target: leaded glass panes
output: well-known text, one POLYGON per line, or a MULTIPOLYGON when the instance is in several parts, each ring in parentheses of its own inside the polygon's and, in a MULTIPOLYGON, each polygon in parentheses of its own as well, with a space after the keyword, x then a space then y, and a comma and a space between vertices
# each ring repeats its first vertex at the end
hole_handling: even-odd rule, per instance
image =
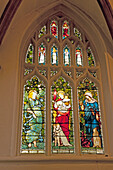
POLYGON ((64 39, 68 37, 69 37, 70 33, 70 28, 69 23, 66 19, 63 23, 62 30, 62 38, 64 39))
POLYGON ((34 51, 34 47, 32 43, 31 42, 28 48, 25 60, 25 63, 29 63, 32 64, 33 62, 34 51))
POLYGON ((77 28, 74 28, 74 35, 81 40, 82 40, 81 35, 81 34, 77 28))
POLYGON ((40 39, 43 35, 47 34, 46 33, 46 26, 43 26, 39 32, 39 35, 38 35, 40 39))
POLYGON ((46 105, 45 101, 46 91, 45 87, 43 83, 38 77, 34 76, 29 80, 28 79, 25 85, 24 84, 23 101, 23 122, 22 133, 22 137, 21 152, 24 153, 44 153, 45 151, 45 103, 46 105))
POLYGON ((71 65, 70 58, 70 50, 67 45, 66 45, 63 50, 63 57, 64 65, 66 66, 70 66, 71 65))
POLYGON ((50 34, 52 35, 56 38, 58 38, 58 28, 57 21, 53 20, 52 19, 50 26, 50 34))
POLYGON ((23 111, 21 145, 21 153, 43 153, 47 150, 48 154, 50 154, 50 147, 52 153, 61 154, 59 153, 65 154, 74 153, 76 150, 76 154, 85 153, 94 153, 103 154, 103 140, 101 122, 101 116, 100 111, 98 89, 93 82, 87 79, 87 75, 96 81, 97 76, 98 74, 98 83, 101 84, 100 80, 99 67, 99 62, 97 67, 93 53, 93 45, 90 49, 90 43, 85 34, 81 34, 81 32, 75 27, 75 23, 73 23, 64 17, 56 15, 58 16, 53 16, 46 21, 46 25, 37 30, 31 35, 33 35, 29 41, 30 43, 26 53, 24 61, 23 78, 23 82, 27 81, 24 86, 23 97, 23 111), (78 132, 79 125, 80 122, 80 146, 78 143, 77 145, 79 149, 75 149, 74 136, 76 134, 77 138, 79 133, 74 132, 74 124, 76 115, 79 114, 79 122, 75 124, 75 128, 78 132), (51 134, 51 144, 45 144, 45 118, 47 114, 47 119, 47 120, 51 120, 51 124, 47 122, 47 136, 46 134, 47 141, 49 141, 48 136, 49 138, 51 134), (47 99, 47 108, 45 106, 46 104, 46 97, 45 86, 41 80, 43 80, 48 88, 47 93, 48 98, 47 99), (76 101, 73 102, 73 97, 74 99, 78 98, 78 113, 75 108, 73 111, 73 104, 76 109, 77 108, 76 101), (31 79, 26 81, 27 77, 29 77, 32 75, 31 79), (82 77, 86 77, 82 82, 81 81, 82 77), (51 132, 48 131, 51 125, 51 132), (80 83, 77 89, 77 83, 80 83), (72 93, 72 88, 74 89, 74 93, 72 93), (51 110, 51 114, 49 114, 49 110, 51 110), (46 109, 47 109, 47 113, 45 115, 46 109), (72 116, 74 111, 74 117, 72 116), (47 146, 45 151, 45 145, 47 146), (70 81, 72 86, 70 86, 70 81))
POLYGON ((42 42, 40 46, 38 49, 38 59, 39 65, 45 65, 46 55, 46 48, 42 42))
POLYGON ((88 62, 88 64, 91 68, 91 66, 95 66, 94 56, 90 47, 88 47, 87 52, 88 62))
POLYGON ((100 110, 99 101, 98 89, 93 82, 88 79, 85 79, 79 84, 78 89, 78 104, 79 110, 80 128, 80 132, 81 148, 81 152, 84 153, 89 153, 102 154, 103 152, 103 138, 102 133, 101 118, 101 114, 100 110))
POLYGON ((51 48, 51 64, 54 65, 58 65, 58 49, 54 43, 53 46, 51 48))
POLYGON ((51 109, 52 127, 52 153, 74 153, 74 135, 73 118, 73 108, 72 104, 73 100, 72 95, 72 89, 69 83, 62 77, 61 76, 58 80, 54 81, 52 86, 51 89, 51 109))
POLYGON ((76 65, 79 66, 83 66, 83 60, 82 51, 80 47, 77 47, 76 50, 75 54, 76 60, 76 65))

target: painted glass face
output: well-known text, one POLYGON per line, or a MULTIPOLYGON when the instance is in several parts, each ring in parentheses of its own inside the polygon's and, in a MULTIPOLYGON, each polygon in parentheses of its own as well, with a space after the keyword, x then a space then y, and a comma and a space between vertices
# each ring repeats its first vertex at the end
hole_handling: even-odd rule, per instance
POLYGON ((67 44, 63 50, 63 55, 64 65, 66 66, 70 66, 71 65, 70 58, 70 50, 67 46, 67 44))
POLYGON ((39 65, 45 65, 46 55, 46 48, 42 42, 40 46, 38 49, 38 59, 39 65))
POLYGON ((95 66, 96 65, 94 60, 94 56, 90 47, 88 47, 87 51, 88 63, 88 64, 91 68, 91 66, 95 66))
POLYGON ((83 66, 83 60, 82 51, 80 47, 77 47, 76 50, 75 55, 76 61, 76 65, 79 66, 83 66))
POLYGON ((54 43, 53 46, 51 48, 51 64, 54 65, 58 65, 58 49, 54 43))
POLYGON ((99 102, 98 90, 94 83, 92 82, 88 79, 85 79, 79 84, 78 89, 78 102, 79 112, 80 128, 80 132, 81 148, 81 152, 84 153, 88 153, 103 154, 103 140, 102 133, 101 120, 101 116, 99 102))
POLYGON ((50 35, 52 35, 56 38, 58 38, 58 28, 57 21, 53 20, 50 25, 50 35))
POLYGON ((30 43, 30 44, 27 51, 25 61, 25 63, 29 63, 32 64, 33 62, 34 51, 34 47, 32 43, 30 43))
POLYGON ((73 117, 72 96, 72 89, 68 82, 62 77, 61 77, 56 81, 54 81, 52 86, 51 89, 51 111, 52 125, 51 123, 52 129, 52 153, 74 153, 74 134, 73 117))
POLYGON ((62 38, 64 39, 68 37, 69 37, 70 33, 70 27, 68 21, 65 20, 63 23, 62 30, 62 38))
POLYGON ((22 134, 21 143, 22 141, 21 148, 21 153, 44 153, 45 151, 45 97, 46 93, 45 91, 45 87, 42 81, 41 81, 35 76, 33 76, 29 81, 28 79, 26 85, 24 85, 23 98, 23 121, 22 134))

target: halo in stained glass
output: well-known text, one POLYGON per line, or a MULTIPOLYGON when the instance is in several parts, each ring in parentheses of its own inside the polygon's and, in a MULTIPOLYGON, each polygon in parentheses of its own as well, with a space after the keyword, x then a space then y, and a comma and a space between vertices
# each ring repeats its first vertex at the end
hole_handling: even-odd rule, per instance
POLYGON ((45 151, 45 101, 46 91, 45 87, 43 83, 37 76, 33 76, 30 80, 27 80, 27 82, 24 86, 23 101, 23 115, 22 126, 21 149, 21 153, 44 153, 45 151))
POLYGON ((42 42, 40 46, 38 49, 38 61, 39 65, 45 65, 46 57, 46 48, 44 44, 42 42))
POLYGON ((70 28, 69 23, 66 19, 63 23, 62 28, 62 38, 64 39, 70 36, 70 28))
POLYGON ((66 66, 70 66, 71 65, 70 56, 70 50, 67 45, 66 45, 63 50, 63 57, 64 65, 66 66))
POLYGON ((89 66, 92 67, 90 66, 95 66, 97 64, 95 62, 93 53, 90 47, 88 47, 87 50, 88 63, 89 66))
POLYGON ((52 19, 50 26, 50 35, 55 36, 53 37, 58 38, 58 26, 57 21, 53 20, 52 19))
POLYGON ((76 63, 77 66, 83 66, 83 57, 81 48, 78 46, 76 49, 75 55, 76 63))
POLYGON ((54 65, 58 65, 58 49, 54 43, 53 46, 51 48, 51 64, 54 65))
POLYGON ((52 86, 51 87, 51 114, 52 122, 51 126, 52 132, 52 153, 74 153, 74 134, 73 115, 73 110, 72 101, 73 103, 72 94, 72 89, 69 83, 62 77, 61 76, 58 80, 54 81, 52 86))
POLYGON ((25 61, 25 63, 29 63, 32 64, 33 63, 34 51, 34 47, 32 43, 30 43, 30 44, 27 51, 25 61))
POLYGON ((80 129, 81 148, 81 152, 84 153, 88 153, 103 154, 103 140, 102 131, 101 118, 100 105, 99 100, 98 89, 93 82, 86 78, 81 82, 80 83, 78 87, 78 105, 79 111, 80 129))

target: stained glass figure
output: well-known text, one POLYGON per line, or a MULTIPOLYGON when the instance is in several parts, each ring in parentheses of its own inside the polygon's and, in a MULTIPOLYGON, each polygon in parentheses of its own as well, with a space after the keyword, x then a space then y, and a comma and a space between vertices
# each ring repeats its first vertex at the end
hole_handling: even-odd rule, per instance
POLYGON ((40 64, 45 65, 45 61, 46 53, 46 48, 42 42, 40 46, 38 49, 38 53, 39 65, 42 65, 40 64))
POLYGON ((39 70, 40 73, 46 77, 46 70, 42 69, 44 70, 39 70))
POLYGON ((57 21, 53 20, 50 25, 50 34, 54 36, 56 38, 58 38, 58 28, 57 21))
POLYGON ((46 34, 46 26, 43 26, 39 32, 39 38, 40 38, 44 35, 46 34))
POLYGON ((68 82, 62 77, 61 76, 58 80, 54 81, 52 86, 51 89, 51 94, 52 102, 51 100, 52 105, 51 105, 52 123, 52 153, 74 153, 74 138, 73 117, 72 97, 72 89, 68 82))
POLYGON ((62 36, 64 40, 66 38, 69 37, 70 33, 70 27, 68 21, 65 20, 63 23, 62 30, 62 36))
POLYGON ((77 78, 83 74, 83 72, 81 71, 76 71, 76 76, 77 78))
POLYGON ((51 77, 57 74, 57 71, 51 70, 51 75, 50 73, 51 77))
POLYGON ((94 56, 90 47, 88 47, 87 52, 88 62, 88 64, 91 68, 91 66, 95 66, 94 56))
POLYGON ((63 50, 63 55, 64 65, 66 66, 70 66, 70 50, 67 46, 67 44, 63 50))
POLYGON ((65 71, 65 72, 68 76, 72 77, 72 72, 70 71, 65 71))
POLYGON ((28 75, 31 71, 32 73, 32 69, 25 69, 24 71, 24 75, 28 75))
POLYGON ((23 122, 22 133, 22 137, 21 142, 22 140, 21 149, 21 153, 44 153, 45 151, 45 117, 45 97, 46 93, 45 91, 45 87, 42 81, 40 80, 35 76, 34 76, 29 80, 27 82, 25 86, 24 84, 23 107, 23 122))
POLYGON ((80 47, 77 47, 76 50, 75 54, 76 58, 76 65, 79 66, 83 66, 83 60, 82 51, 80 47))
POLYGON ((33 63, 33 59, 34 47, 32 43, 31 42, 28 48, 26 56, 25 63, 31 63, 32 64, 33 63))
POLYGON ((74 35, 80 39, 80 41, 81 39, 82 41, 81 34, 77 28, 74 28, 74 35))
POLYGON ((78 98, 79 110, 80 128, 81 148, 82 153, 89 153, 102 154, 103 152, 103 142, 101 120, 101 116, 99 104, 98 88, 95 85, 95 84, 88 79, 85 79, 79 84, 78 89, 78 98))
POLYGON ((51 48, 51 61, 52 65, 58 65, 58 49, 55 45, 54 43, 53 46, 51 48))

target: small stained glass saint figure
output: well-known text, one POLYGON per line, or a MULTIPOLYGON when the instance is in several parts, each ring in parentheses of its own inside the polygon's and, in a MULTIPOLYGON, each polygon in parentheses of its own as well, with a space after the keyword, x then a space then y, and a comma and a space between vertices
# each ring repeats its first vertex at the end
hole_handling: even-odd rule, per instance
POLYGON ((66 38, 69 37, 70 34, 69 25, 68 21, 64 21, 62 29, 62 34, 64 40, 66 38))
POLYGON ((64 64, 65 66, 70 65, 70 51, 68 47, 66 46, 64 49, 64 64))
POLYGON ((56 38, 58 38, 58 28, 57 23, 54 19, 51 23, 50 28, 50 34, 54 36, 56 38))
POLYGON ((76 50, 76 55, 75 53, 76 57, 76 65, 78 66, 82 66, 83 65, 82 60, 82 53, 80 48, 78 47, 76 50))
POLYGON ((45 60, 46 50, 44 45, 43 42, 39 48, 38 54, 39 58, 39 64, 41 64, 45 65, 45 60))
POLYGON ((54 44, 51 49, 51 59, 52 65, 58 65, 58 50, 56 46, 54 44))

